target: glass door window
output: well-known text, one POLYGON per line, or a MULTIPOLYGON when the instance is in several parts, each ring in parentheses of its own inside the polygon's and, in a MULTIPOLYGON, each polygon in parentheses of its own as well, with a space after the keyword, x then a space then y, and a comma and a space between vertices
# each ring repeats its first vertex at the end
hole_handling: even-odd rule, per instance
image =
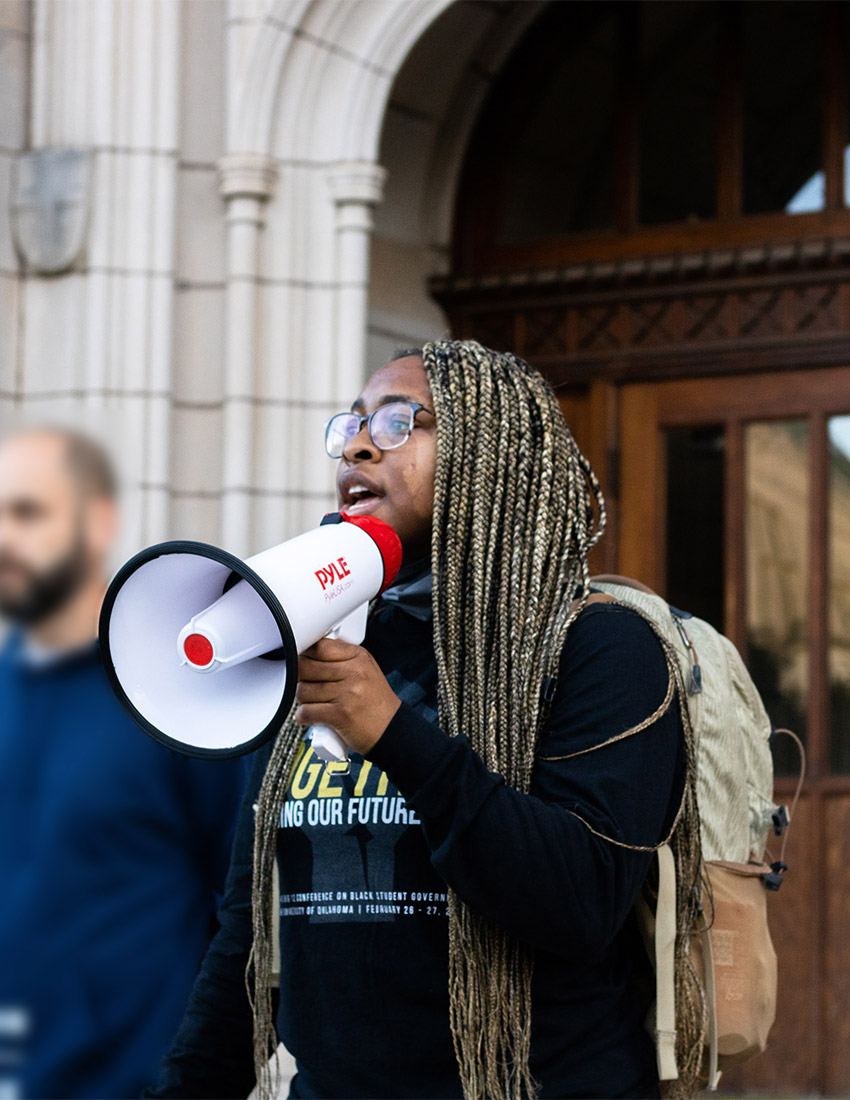
MULTIPOLYGON (((793 729, 805 742, 809 691, 809 657, 808 634, 810 500, 811 496, 810 425, 804 418, 750 423, 745 428, 744 517, 746 636, 745 659, 775 727, 793 729)), ((782 773, 800 767, 796 751, 783 740, 776 747, 776 767, 782 773)))
MULTIPOLYGON (((805 739, 809 770, 786 851, 789 868, 781 893, 769 899, 771 929, 779 959, 779 997, 782 1004, 766 1055, 723 1073, 726 1092, 773 1096, 850 1095, 850 1027, 844 1007, 850 997, 850 949, 847 938, 850 853, 850 366, 727 377, 624 384, 619 391, 619 491, 613 505, 618 557, 615 570, 645 581, 675 604, 708 620, 731 639, 747 663, 774 725, 793 729, 805 739)), ((790 738, 774 740, 775 800, 790 802, 800 762, 790 738)))
MULTIPOLYGON (((621 498, 618 504, 619 568, 664 593, 670 602, 712 623, 731 638, 747 664, 774 726, 792 728, 806 742, 812 776, 850 776, 850 370, 823 371, 805 377, 764 375, 740 379, 633 385, 624 387, 621 498)), ((776 745, 777 774, 794 775, 800 765, 795 747, 783 740, 776 745)))
POLYGON ((833 773, 850 774, 850 416, 835 416, 828 420, 829 473, 829 561, 828 650, 830 763, 833 773))

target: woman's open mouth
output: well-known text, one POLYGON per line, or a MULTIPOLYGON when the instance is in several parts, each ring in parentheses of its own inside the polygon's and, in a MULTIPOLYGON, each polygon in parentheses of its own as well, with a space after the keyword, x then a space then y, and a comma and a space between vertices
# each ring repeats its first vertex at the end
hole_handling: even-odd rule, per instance
POLYGON ((372 512, 384 498, 382 494, 364 485, 358 484, 353 484, 345 490, 345 501, 339 511, 354 515, 367 514, 372 512))

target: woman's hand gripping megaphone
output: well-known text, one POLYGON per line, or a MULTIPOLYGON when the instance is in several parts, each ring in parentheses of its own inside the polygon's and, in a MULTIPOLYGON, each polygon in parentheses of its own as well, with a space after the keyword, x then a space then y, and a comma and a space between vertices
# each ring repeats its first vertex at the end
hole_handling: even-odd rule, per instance
MULTIPOLYGON (((316 756, 325 763, 349 761, 348 746, 330 725, 314 724, 308 731, 307 736, 316 756)), ((326 636, 330 639, 337 639, 358 646, 364 640, 368 613, 368 604, 363 604, 326 636)), ((299 660, 299 683, 301 665, 299 660)), ((300 700, 296 688, 296 699, 300 700)))
POLYGON ((368 606, 364 604, 356 610, 335 629, 304 652, 299 659, 299 677, 295 697, 298 704, 295 717, 300 724, 311 727, 309 733, 313 751, 325 763, 347 761, 349 749, 365 754, 377 742, 398 709, 401 701, 392 690, 379 666, 370 653, 358 644, 364 638, 368 606))

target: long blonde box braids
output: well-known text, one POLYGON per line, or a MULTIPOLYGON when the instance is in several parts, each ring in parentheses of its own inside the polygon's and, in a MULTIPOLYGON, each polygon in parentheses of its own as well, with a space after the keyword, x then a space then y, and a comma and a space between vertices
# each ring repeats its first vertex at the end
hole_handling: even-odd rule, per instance
MULTIPOLYGON (((421 350, 438 425, 432 546, 434 634, 440 725, 450 737, 463 732, 488 767, 521 793, 529 790, 543 711, 541 688, 547 677, 555 677, 567 630, 584 606, 588 587, 587 553, 603 534, 606 512, 598 481, 571 436, 552 391, 541 376, 512 355, 493 352, 472 341, 438 341, 421 350)), ((513 1100, 536 1093, 530 1070, 532 953, 500 928, 476 915, 450 890, 449 913, 450 1022, 465 1100, 513 1100)), ((246 979, 254 1011, 256 1072, 261 1100, 271 1100, 273 1086, 269 1060, 277 1045, 272 1014, 270 921, 277 919, 277 906, 269 904, 280 814, 302 730, 289 718, 276 740, 259 797, 256 820, 253 904, 254 945, 246 979)))

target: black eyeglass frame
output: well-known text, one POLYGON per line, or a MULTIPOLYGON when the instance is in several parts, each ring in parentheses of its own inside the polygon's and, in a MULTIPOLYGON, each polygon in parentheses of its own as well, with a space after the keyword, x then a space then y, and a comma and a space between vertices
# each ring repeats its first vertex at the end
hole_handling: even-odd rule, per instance
MULTIPOLYGON (((415 416, 420 411, 425 411, 431 415, 435 415, 433 411, 418 402, 392 401, 380 406, 370 414, 357 417, 358 421, 357 427, 353 434, 347 437, 346 442, 356 437, 362 429, 365 421, 370 440, 375 447, 382 451, 396 449, 408 441, 415 425, 415 416), (380 412, 395 405, 406 405, 411 411, 410 424, 404 439, 388 447, 382 447, 377 443, 372 435, 371 427, 373 418, 380 412)), ((342 452, 338 455, 332 454, 328 444, 328 436, 331 424, 340 416, 358 416, 354 412, 344 413, 333 414, 325 423, 324 432, 325 450, 329 457, 336 459, 342 457, 342 452)))

